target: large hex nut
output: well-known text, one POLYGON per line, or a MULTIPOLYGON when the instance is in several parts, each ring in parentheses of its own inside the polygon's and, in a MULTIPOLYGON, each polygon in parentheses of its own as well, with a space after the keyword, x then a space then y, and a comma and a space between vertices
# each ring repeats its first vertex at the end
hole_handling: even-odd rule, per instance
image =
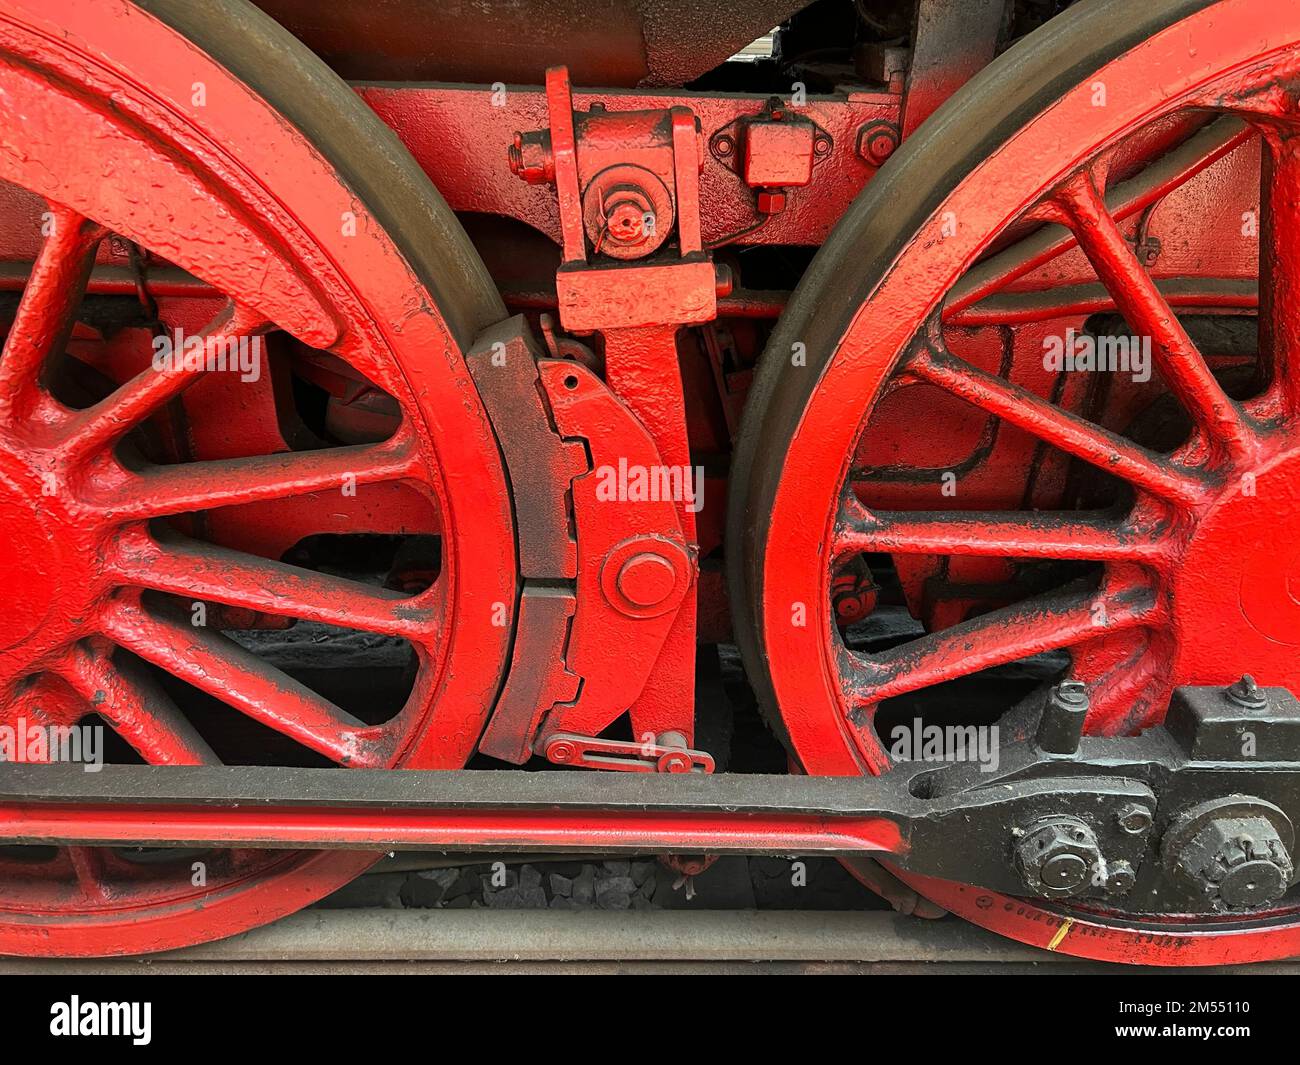
POLYGON ((1102 859, 1095 833, 1086 823, 1076 817, 1062 816, 1037 821, 1022 831, 1015 848, 1015 862, 1026 888, 1034 894, 1049 897, 1066 897, 1082 893, 1089 888, 1102 859))
POLYGON ((1166 872, 1186 891, 1190 909, 1201 912, 1244 913, 1262 909, 1277 901, 1288 889, 1295 873, 1291 852, 1295 834, 1288 816, 1274 804, 1253 796, 1233 795, 1207 801, 1180 813, 1165 831, 1161 844, 1161 856, 1166 872))

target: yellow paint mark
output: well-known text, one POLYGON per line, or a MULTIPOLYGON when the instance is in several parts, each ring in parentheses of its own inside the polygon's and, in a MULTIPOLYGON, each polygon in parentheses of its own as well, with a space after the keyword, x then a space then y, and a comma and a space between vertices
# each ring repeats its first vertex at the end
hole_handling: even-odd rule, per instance
POLYGON ((1074 923, 1074 919, 1070 918, 1066 918, 1049 943, 1046 948, 1050 951, 1055 951, 1068 934, 1074 923))

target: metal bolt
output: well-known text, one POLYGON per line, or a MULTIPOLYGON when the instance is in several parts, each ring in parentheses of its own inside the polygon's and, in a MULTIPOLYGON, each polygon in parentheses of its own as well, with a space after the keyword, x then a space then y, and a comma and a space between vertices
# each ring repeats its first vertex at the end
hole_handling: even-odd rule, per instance
POLYGON ((617 576, 617 586, 620 593, 632 603, 640 607, 651 607, 664 601, 672 592, 676 584, 677 574, 669 560, 651 552, 640 552, 623 563, 617 576))
POLYGON ((1064 681, 1053 688, 1044 707, 1036 735, 1036 742, 1040 750, 1051 754, 1070 755, 1077 751, 1089 705, 1089 701, 1086 686, 1080 681, 1064 681))
POLYGON ((1029 826, 1026 832, 1015 839, 1015 861, 1025 886, 1033 893, 1050 897, 1063 897, 1080 893, 1086 888, 1091 873, 1103 858, 1095 835, 1086 823, 1073 816, 1057 816, 1029 826))
POLYGON ((1122 807, 1117 815, 1118 824, 1123 831, 1132 835, 1137 835, 1146 831, 1152 823, 1151 811, 1145 806, 1135 803, 1130 803, 1122 807))
POLYGON ((621 199, 606 205, 606 225, 609 238, 619 243, 632 244, 639 243, 644 235, 645 223, 645 210, 641 205, 630 199, 621 199))
POLYGON ((675 731, 660 733, 656 738, 657 746, 668 748, 676 748, 666 752, 659 757, 657 764, 658 771, 662 773, 690 773, 694 767, 690 757, 686 750, 686 738, 682 733, 675 731))
POLYGON ((682 752, 670 752, 661 756, 657 764, 658 772, 677 774, 692 772, 693 765, 689 756, 682 752))
POLYGON ((507 149, 509 165, 512 173, 531 184, 545 184, 554 179, 554 163, 550 148, 548 132, 533 132, 527 133, 515 132, 512 143, 507 149))
POLYGON ((1175 870, 1188 886, 1199 891, 1215 911, 1246 911, 1259 909, 1277 900, 1287 890, 1294 871, 1290 855, 1275 827, 1266 817, 1253 814, 1249 809, 1206 819, 1195 835, 1171 852, 1175 870))
POLYGON ((1245 709, 1256 710, 1262 710, 1267 708, 1267 700, 1259 689, 1255 680, 1251 675, 1247 674, 1225 690, 1224 694, 1227 700, 1245 709))
POLYGON ((898 130, 893 124, 883 121, 876 121, 865 125, 859 130, 857 146, 859 155, 872 166, 879 167, 892 155, 899 145, 900 139, 898 130))
POLYGON ((1055 695, 1062 702, 1072 706, 1084 706, 1088 701, 1086 685, 1082 682, 1074 680, 1067 680, 1058 684, 1055 689, 1055 695))
POLYGON ((1076 887, 1082 883, 1089 869, 1089 864, 1077 854, 1061 854, 1053 857, 1043 864, 1040 874, 1041 880, 1046 886, 1058 889, 1068 889, 1076 887))
POLYGON ((715 292, 718 297, 725 297, 730 295, 734 288, 734 277, 729 266, 724 263, 715 263, 715 292))
POLYGON ((1105 887, 1109 894, 1122 894, 1132 889, 1136 881, 1136 875, 1129 862, 1120 859, 1110 865, 1105 887))

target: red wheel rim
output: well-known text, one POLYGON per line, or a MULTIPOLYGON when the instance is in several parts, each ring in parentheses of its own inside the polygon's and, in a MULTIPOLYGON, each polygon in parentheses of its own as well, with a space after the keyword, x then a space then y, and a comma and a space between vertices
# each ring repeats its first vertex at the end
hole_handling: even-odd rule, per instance
MULTIPOLYGON (((1300 378, 1293 321, 1297 212, 1296 97, 1282 88, 1296 72, 1300 17, 1290 4, 1225 0, 1219 3, 1156 3, 1137 17, 1123 4, 1086 5, 1061 17, 1054 31, 1021 44, 953 101, 866 191, 812 267, 771 342, 736 461, 729 542, 745 547, 730 576, 747 663, 805 771, 837 775, 887 771, 889 757, 871 725, 881 701, 1051 650, 1071 649, 1077 676, 1091 683, 1094 731, 1127 731, 1158 721, 1173 685, 1229 682, 1246 671, 1294 688, 1300 672, 1294 641, 1296 552, 1285 536, 1300 517, 1300 378), (1197 172, 1254 134, 1265 142, 1260 318, 1270 382, 1240 404, 1230 400, 1132 251, 1106 203, 1106 170, 1134 134, 1189 110, 1228 112, 1246 121, 1246 134, 1218 137, 1197 172), (1172 454, 1157 453, 957 358, 950 350, 953 327, 994 320, 988 298, 1052 257, 1025 253, 1025 221, 1065 225, 1136 332, 1152 336, 1159 372, 1189 417, 1192 431, 1172 454), (1075 513, 975 512, 885 513, 844 488, 870 411, 901 377, 924 382, 1126 482, 1134 503, 1115 519, 1075 513), (831 561, 864 552, 1088 561, 1098 566, 1096 585, 1060 588, 873 654, 852 653, 834 626, 831 561), (1242 551, 1241 538, 1267 530, 1266 551, 1242 551), (1229 574, 1218 592, 1204 580, 1210 560, 1229 574), (1267 479, 1276 498, 1258 507, 1248 492, 1267 479), (964 170, 943 154, 946 139, 968 153, 964 170), (1262 577, 1252 566, 1261 558, 1292 563, 1262 577), (883 217, 911 219, 891 242, 883 217), (1229 618, 1220 632, 1206 631, 1206 616, 1229 618), (932 195, 927 178, 955 170, 932 195), (789 355, 807 350, 806 369, 789 355)), ((904 876, 929 898, 983 926, 1053 949, 1109 960, 1169 964, 1247 961, 1295 952, 1300 934, 1296 909, 1204 927, 1180 920, 1125 920, 904 876)))
MULTIPOLYGON (((513 529, 495 442, 460 355, 476 329, 504 314, 489 282, 458 263, 478 263, 471 246, 413 163, 340 154, 349 137, 385 157, 396 142, 348 91, 268 20, 239 2, 194 11, 154 2, 161 19, 121 0, 92 4, 34 1, 9 4, 0 16, 0 85, 11 119, 0 133, 0 179, 47 200, 45 239, 0 358, 0 526, 12 546, 3 560, 12 599, 0 636, 4 723, 72 724, 92 708, 147 761, 174 764, 211 761, 214 751, 163 692, 132 668, 123 649, 337 765, 455 768, 473 751, 501 677, 515 601, 513 529), (205 333, 246 336, 279 329, 305 346, 334 355, 399 403, 397 432, 378 443, 154 465, 124 458, 119 441, 203 378, 189 371, 143 369, 94 405, 74 411, 55 399, 41 375, 53 352, 61 354, 98 245, 107 231, 126 238, 204 281, 226 300, 205 333), (429 587, 411 597, 209 543, 192 523, 179 535, 173 517, 340 493, 381 511, 393 485, 420 496, 443 540, 441 571, 429 587), (219 636, 158 612, 156 592, 405 640, 415 651, 419 671, 404 708, 379 725, 362 722, 219 636), (193 42, 205 21, 226 33, 230 51, 289 73, 270 95, 305 91, 308 100, 341 116, 327 149, 300 132, 279 109, 193 42), (402 211, 417 251, 399 247, 384 226, 402 211), (361 164, 385 192, 349 186, 361 164), (435 278, 430 258, 440 252, 448 265, 435 278)), ((76 849, 0 854, 0 953, 98 955, 157 950, 225 936, 298 909, 350 880, 375 860, 367 853, 216 852, 205 857, 206 883, 194 886, 188 861, 163 868, 111 850, 76 849)))

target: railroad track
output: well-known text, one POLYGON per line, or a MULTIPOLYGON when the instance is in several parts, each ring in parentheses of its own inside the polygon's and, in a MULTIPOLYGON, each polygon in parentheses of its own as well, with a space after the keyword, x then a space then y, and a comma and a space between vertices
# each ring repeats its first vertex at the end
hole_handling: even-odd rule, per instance
MULTIPOLYGON (((145 957, 90 961, 9 959, 0 961, 0 975, 79 974, 125 975, 374 973, 383 974, 505 973, 514 974, 716 973, 933 974, 1045 974, 1171 972, 1091 963, 1014 943, 953 918, 929 921, 887 912, 728 911, 582 911, 315 909, 294 914, 272 925, 214 943, 145 957)), ((1186 972, 1300 974, 1300 958, 1252 966, 1180 970, 1186 972)))

